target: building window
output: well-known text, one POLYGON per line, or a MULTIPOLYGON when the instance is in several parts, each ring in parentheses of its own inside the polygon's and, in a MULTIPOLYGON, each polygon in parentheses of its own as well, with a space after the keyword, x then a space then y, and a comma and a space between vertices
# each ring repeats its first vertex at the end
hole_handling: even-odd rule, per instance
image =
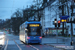
POLYGON ((50 0, 47 0, 48 3, 50 0))
POLYGON ((75 28, 74 29, 75 31, 75 28))

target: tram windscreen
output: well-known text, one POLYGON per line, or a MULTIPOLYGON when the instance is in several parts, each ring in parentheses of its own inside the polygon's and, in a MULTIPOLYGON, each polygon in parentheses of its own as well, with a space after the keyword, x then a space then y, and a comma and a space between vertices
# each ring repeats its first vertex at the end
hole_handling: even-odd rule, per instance
POLYGON ((41 30, 42 29, 38 28, 34 27, 36 28, 32 27, 28 29, 28 36, 41 36, 41 30))
POLYGON ((30 25, 28 29, 28 36, 41 36, 41 32, 40 25, 36 24, 37 25, 30 25), (36 27, 33 27, 34 26, 36 27))

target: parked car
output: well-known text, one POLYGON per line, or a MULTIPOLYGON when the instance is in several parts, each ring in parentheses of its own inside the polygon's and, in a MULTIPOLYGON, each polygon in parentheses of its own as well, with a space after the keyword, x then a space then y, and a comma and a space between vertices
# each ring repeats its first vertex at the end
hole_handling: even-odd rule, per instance
POLYGON ((5 42, 5 33, 4 32, 0 32, 0 48, 4 46, 5 42))

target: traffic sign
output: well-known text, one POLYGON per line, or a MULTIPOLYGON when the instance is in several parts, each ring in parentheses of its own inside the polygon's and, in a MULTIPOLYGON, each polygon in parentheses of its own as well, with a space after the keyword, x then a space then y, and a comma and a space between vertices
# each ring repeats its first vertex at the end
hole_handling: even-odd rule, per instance
POLYGON ((60 16, 60 19, 66 19, 70 16, 60 16))
POLYGON ((66 23, 67 22, 67 18, 69 18, 69 16, 60 16, 61 23, 66 23))

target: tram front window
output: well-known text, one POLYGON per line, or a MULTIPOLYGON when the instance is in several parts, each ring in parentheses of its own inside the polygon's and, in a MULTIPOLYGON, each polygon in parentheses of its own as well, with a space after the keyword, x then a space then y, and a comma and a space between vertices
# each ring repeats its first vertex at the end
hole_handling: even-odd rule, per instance
POLYGON ((35 28, 33 27, 31 28, 29 28, 28 31, 28 36, 41 36, 41 29, 40 28, 36 28, 35 26, 35 28))

